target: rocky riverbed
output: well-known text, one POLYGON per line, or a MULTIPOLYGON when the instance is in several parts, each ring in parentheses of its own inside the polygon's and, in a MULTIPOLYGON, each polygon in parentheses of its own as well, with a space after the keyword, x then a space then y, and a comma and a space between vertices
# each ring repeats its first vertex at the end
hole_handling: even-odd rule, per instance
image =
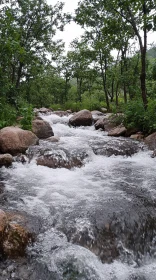
POLYGON ((104 130, 95 130, 94 125, 86 126, 75 127, 67 125, 71 116, 59 116, 55 114, 39 115, 52 126, 52 132, 58 141, 47 141, 43 136, 38 145, 30 146, 26 152, 25 160, 15 160, 10 168, 1 167, 1 190, 0 197, 1 209, 7 213, 12 212, 25 218, 24 224, 33 237, 26 250, 24 255, 19 258, 7 258, 1 255, 0 272, 0 279, 33 280, 140 280, 155 280, 156 265, 155 261, 156 253, 155 249, 156 235, 156 186, 155 182, 156 176, 155 158, 151 158, 152 153, 142 142, 138 142, 128 138, 120 137, 116 138, 109 136, 104 130))

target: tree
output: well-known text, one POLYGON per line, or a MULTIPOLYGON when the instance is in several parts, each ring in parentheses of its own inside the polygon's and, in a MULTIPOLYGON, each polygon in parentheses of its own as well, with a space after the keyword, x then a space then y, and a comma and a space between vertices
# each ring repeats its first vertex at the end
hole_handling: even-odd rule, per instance
POLYGON ((114 46, 116 49, 116 41, 120 39, 119 35, 120 33, 120 29, 125 30, 125 34, 129 29, 131 35, 128 39, 136 37, 138 40, 140 49, 141 57, 141 74, 140 76, 141 94, 145 110, 147 107, 146 82, 146 63, 147 41, 147 35, 148 31, 155 28, 156 20, 156 16, 154 12, 156 5, 155 1, 149 0, 148 1, 142 0, 135 1, 133 0, 85 0, 80 2, 79 1, 79 6, 76 12, 76 16, 75 20, 83 26, 91 28, 95 27, 96 22, 98 23, 103 21, 103 25, 100 26, 101 30, 107 31, 107 37, 109 37, 111 41, 115 43, 114 46), (143 39, 141 33, 143 30, 143 39))
POLYGON ((1 89, 1 95, 6 95, 8 101, 16 106, 20 84, 24 80, 29 80, 34 72, 34 68, 38 68, 38 69, 48 62, 48 58, 47 56, 48 52, 53 54, 53 58, 55 58, 57 52, 62 46, 53 40, 53 38, 58 28, 62 30, 65 22, 69 17, 62 14, 63 3, 59 3, 52 7, 52 6, 47 5, 45 0, 26 0, 24 1, 18 0, 17 3, 13 2, 10 6, 2 7, 0 11, 1 15, 0 22, 0 71, 1 75, 0 82, 2 86, 1 89))

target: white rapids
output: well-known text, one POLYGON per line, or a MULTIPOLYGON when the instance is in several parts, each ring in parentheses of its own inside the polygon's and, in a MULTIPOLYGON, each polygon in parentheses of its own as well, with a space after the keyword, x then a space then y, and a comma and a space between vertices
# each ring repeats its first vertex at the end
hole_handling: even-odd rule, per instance
MULTIPOLYGON (((131 216, 133 205, 133 195, 130 194, 137 189, 141 194, 145 192, 147 198, 153 201, 156 199, 156 159, 150 158, 151 152, 147 151, 141 151, 135 154, 131 157, 119 156, 112 156, 108 157, 94 154, 90 145, 91 142, 97 141, 113 141, 105 132, 95 131, 93 126, 89 127, 72 128, 67 125, 69 117, 59 117, 55 115, 41 116, 52 125, 54 135, 60 137, 60 142, 56 144, 69 150, 73 150, 79 148, 86 150, 89 155, 84 164, 81 168, 74 168, 70 170, 64 168, 52 169, 42 166, 37 166, 34 158, 30 163, 23 164, 21 163, 14 163, 13 168, 2 168, 2 172, 5 179, 5 185, 8 192, 12 192, 14 195, 10 204, 12 208, 20 211, 24 211, 43 220, 43 232, 39 234, 38 239, 33 248, 29 248, 29 253, 33 255, 41 265, 45 264, 51 275, 49 279, 91 280, 156 280, 156 269, 155 254, 151 255, 146 253, 139 266, 133 256, 133 252, 129 250, 131 257, 130 262, 125 258, 116 258, 110 263, 102 263, 99 257, 85 246, 81 246, 80 241, 75 242, 75 235, 79 240, 86 231, 89 238, 93 243, 96 238, 94 229, 94 219, 99 220, 96 216, 104 212, 104 223, 108 216, 124 213, 123 205, 128 205, 126 209, 127 216, 131 216), (70 238, 66 237, 69 233, 70 238), (111 210, 110 207, 116 207, 111 210)), ((129 249, 124 248, 125 251, 129 249)))

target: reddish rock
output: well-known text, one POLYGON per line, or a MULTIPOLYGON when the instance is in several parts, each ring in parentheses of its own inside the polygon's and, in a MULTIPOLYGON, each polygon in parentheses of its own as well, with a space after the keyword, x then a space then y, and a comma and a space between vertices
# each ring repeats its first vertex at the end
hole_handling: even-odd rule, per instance
POLYGON ((30 145, 34 145, 38 144, 38 139, 36 135, 30 131, 24 130, 18 127, 13 127, 6 127, 0 130, 0 151, 3 153, 9 153, 12 155, 18 155, 16 154, 21 153, 25 152, 30 145))
POLYGON ((69 124, 73 126, 88 126, 92 125, 92 121, 93 121, 91 112, 88 110, 82 110, 78 112, 73 116, 69 119, 69 124))
POLYGON ((40 139, 45 139, 49 137, 54 136, 54 134, 52 128, 48 122, 43 120, 37 119, 33 121, 32 124, 32 132, 40 139))
POLYGON ((120 125, 116 127, 110 131, 109 130, 108 136, 114 136, 115 137, 124 136, 127 130, 123 125, 120 125))
POLYGON ((5 234, 3 244, 3 253, 8 257, 16 257, 23 256, 25 253, 26 246, 27 246, 30 240, 30 235, 27 231, 27 230, 22 227, 22 226, 18 224, 10 223, 5 231, 5 234))

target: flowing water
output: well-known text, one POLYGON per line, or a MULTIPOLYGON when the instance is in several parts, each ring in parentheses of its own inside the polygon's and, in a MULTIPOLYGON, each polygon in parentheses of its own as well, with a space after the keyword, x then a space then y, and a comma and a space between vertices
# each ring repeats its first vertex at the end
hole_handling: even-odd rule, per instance
POLYGON ((8 208, 13 210, 22 211, 40 220, 41 225, 35 244, 29 247, 27 253, 36 271, 35 278, 30 275, 29 279, 46 280, 156 280, 156 213, 155 209, 156 203, 156 159, 151 158, 150 152, 140 144, 121 138, 116 139, 107 136, 105 132, 95 131, 93 126, 89 127, 72 128, 68 126, 68 117, 59 118, 56 114, 42 117, 51 123, 55 136, 60 137, 60 141, 56 143, 50 143, 41 140, 40 147, 30 148, 28 154, 31 161, 25 164, 15 162, 12 169, 1 168, 3 180, 7 194, 8 208), (36 159, 40 148, 48 153, 52 152, 58 158, 65 160, 73 156, 82 160, 82 167, 64 168, 52 168, 36 165, 36 159), (132 145, 135 154, 127 158, 127 153, 132 145))

